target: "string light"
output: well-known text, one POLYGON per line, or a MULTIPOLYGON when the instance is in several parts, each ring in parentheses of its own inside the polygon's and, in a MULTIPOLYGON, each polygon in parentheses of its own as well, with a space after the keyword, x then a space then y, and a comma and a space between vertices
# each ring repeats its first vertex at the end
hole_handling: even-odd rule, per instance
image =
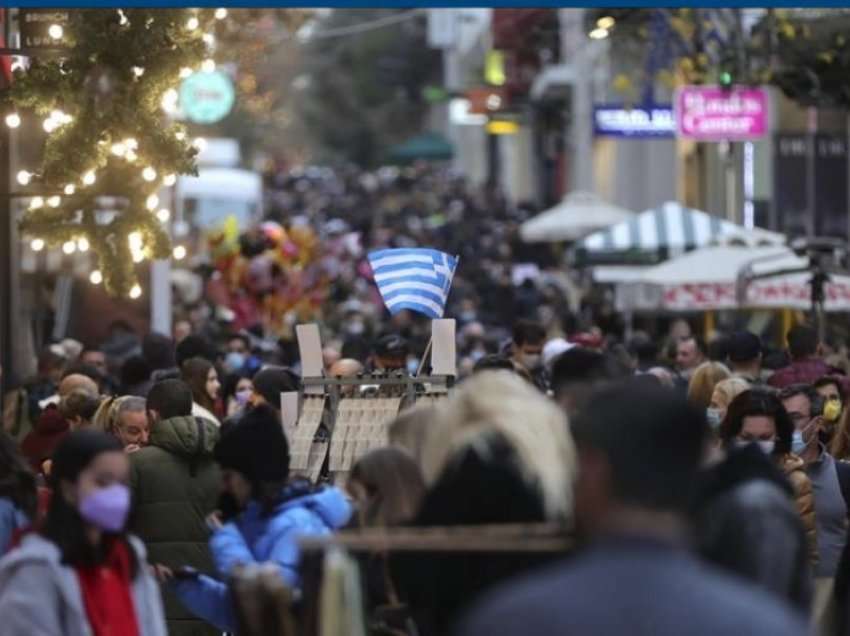
POLYGON ((135 66, 133 68, 132 66, 132 71, 135 77, 138 78, 142 76, 145 72, 145 70, 143 67, 135 66))
POLYGON ((170 114, 177 110, 177 106, 179 97, 178 93, 174 88, 166 90, 161 100, 161 105, 164 111, 170 114))
POLYGON ((137 150, 138 148, 138 141, 134 138, 128 138, 124 140, 124 143, 126 147, 132 150, 137 150))
POLYGON ((61 123, 63 124, 67 124, 72 122, 74 118, 70 115, 66 113, 62 113, 61 118, 61 123))
POLYGON ((118 9, 119 19, 119 25, 124 26, 128 25, 129 21, 122 9, 118 9))
POLYGON ((120 142, 112 143, 111 151, 115 156, 122 157, 126 154, 127 148, 125 144, 120 142))
POLYGON ((156 171, 153 167, 149 166, 142 171, 142 176, 144 180, 150 182, 155 180, 157 175, 156 171))
POLYGON ((89 171, 83 175, 82 180, 83 184, 87 185, 91 185, 95 183, 96 179, 96 175, 94 171, 89 171))
POLYGON ((226 8, 218 8, 215 10, 214 17, 218 20, 222 20, 226 18, 228 13, 226 8))
POLYGON ((167 223, 170 219, 170 210, 165 208, 161 208, 156 214, 159 221, 163 223, 167 223))
POLYGON ((159 202, 159 198, 156 194, 152 194, 147 197, 146 206, 148 210, 152 211, 158 206, 159 202))
POLYGON ((33 209, 39 209, 43 207, 44 205, 44 199, 41 197, 35 197, 31 200, 30 204, 30 208, 33 209))
POLYGON ((191 68, 185 67, 184 67, 180 69, 179 76, 181 79, 185 79, 191 76, 194 72, 191 68))
POLYGON ((32 178, 32 174, 26 170, 22 170, 17 173, 16 179, 18 183, 25 186, 29 184, 32 178))
POLYGON ((102 283, 103 279, 102 273, 98 270, 93 270, 89 277, 90 282, 95 285, 98 285, 102 283))
POLYGON ((5 122, 8 127, 12 129, 18 128, 21 123, 21 119, 18 113, 11 113, 5 117, 5 122))
POLYGON ((131 249, 136 250, 142 249, 143 238, 140 232, 135 231, 128 234, 128 243, 131 249))
POLYGON ((63 37, 64 31, 63 27, 58 24, 52 24, 48 29, 48 35, 55 40, 61 39, 63 37))
POLYGON ((200 23, 197 17, 193 16, 187 20, 186 25, 187 29, 192 31, 198 29, 200 23))
POLYGON ((202 137, 197 137, 193 142, 193 146, 200 152, 204 151, 207 147, 207 140, 202 137))
POLYGON ((57 122, 51 118, 46 118, 43 123, 43 129, 48 133, 52 133, 58 126, 57 122))
POLYGON ((133 252, 132 257, 133 262, 137 264, 142 262, 143 261, 145 257, 143 252, 141 251, 137 251, 133 252))
POLYGON ((33 251, 39 252, 44 249, 45 245, 45 240, 38 238, 36 238, 31 241, 30 246, 33 251))
POLYGON ((180 141, 181 141, 185 140, 186 136, 186 135, 185 131, 179 131, 175 133, 175 138, 180 141))
POLYGON ((53 208, 58 208, 61 203, 61 198, 57 195, 56 195, 49 197, 47 200, 48 205, 53 208))
POLYGON ((86 238, 82 237, 77 240, 77 249, 81 252, 87 252, 90 246, 89 242, 86 238))
POLYGON ((74 194, 75 192, 75 187, 73 184, 69 184, 64 187, 64 193, 69 196, 74 194))
POLYGON ((168 187, 175 185, 177 178, 175 174, 169 174, 164 177, 163 182, 165 186, 170 186, 168 187))
POLYGON ((176 245, 173 250, 173 256, 175 260, 181 260, 185 258, 187 254, 186 246, 181 245, 176 245))
POLYGON ((134 162, 137 160, 138 156, 134 150, 130 149, 128 149, 125 155, 125 159, 129 162, 134 162))
POLYGON ((201 70, 206 73, 211 73, 215 71, 216 65, 214 60, 208 58, 202 62, 201 66, 201 70))
POLYGON ((207 45, 211 46, 215 43, 215 38, 213 34, 209 33, 204 33, 202 37, 203 40, 207 45))
POLYGON ((76 250, 76 243, 73 241, 66 241, 62 246, 62 251, 67 255, 73 254, 76 250))
POLYGON ((138 299, 142 294, 142 290, 138 283, 131 288, 129 293, 130 299, 138 299))

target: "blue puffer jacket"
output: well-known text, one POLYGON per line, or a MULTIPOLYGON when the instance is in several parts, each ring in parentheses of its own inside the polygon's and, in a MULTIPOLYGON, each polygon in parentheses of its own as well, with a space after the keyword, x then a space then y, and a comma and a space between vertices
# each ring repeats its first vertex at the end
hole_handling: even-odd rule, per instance
MULTIPOLYGON (((297 539, 303 536, 327 535, 345 525, 351 516, 352 507, 339 489, 331 487, 312 492, 308 483, 298 483, 288 486, 284 492, 283 501, 270 516, 262 516, 259 502, 252 501, 238 517, 213 533, 209 543, 214 563, 221 579, 227 580, 236 565, 256 563, 274 563, 279 567, 281 576, 287 585, 294 589, 300 587, 298 568, 300 557, 297 539)), ((201 574, 197 579, 180 580, 174 585, 178 598, 193 614, 225 631, 234 631, 235 619, 226 583, 201 574)))

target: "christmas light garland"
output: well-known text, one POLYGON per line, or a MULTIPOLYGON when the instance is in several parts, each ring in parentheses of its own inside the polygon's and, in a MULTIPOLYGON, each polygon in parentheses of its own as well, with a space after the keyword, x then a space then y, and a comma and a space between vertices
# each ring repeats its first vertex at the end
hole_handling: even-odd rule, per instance
POLYGON ((0 104, 6 124, 14 129, 22 123, 19 111, 29 110, 44 118, 43 127, 48 134, 39 168, 18 173, 18 182, 38 190, 20 222, 20 230, 33 239, 33 247, 62 246, 66 254, 84 248, 93 250, 99 269, 90 277, 93 282, 102 282, 110 293, 138 297, 141 293, 134 266, 146 258, 167 258, 171 252, 169 236, 163 224, 171 217, 167 210, 158 208, 157 193, 162 185, 173 185, 177 174, 197 174, 194 158, 198 150, 181 126, 167 120, 175 89, 186 75, 212 66, 213 24, 227 15, 220 9, 92 9, 72 11, 62 34, 69 47, 60 59, 33 59, 29 68, 16 70, 11 86, 0 94, 0 104))

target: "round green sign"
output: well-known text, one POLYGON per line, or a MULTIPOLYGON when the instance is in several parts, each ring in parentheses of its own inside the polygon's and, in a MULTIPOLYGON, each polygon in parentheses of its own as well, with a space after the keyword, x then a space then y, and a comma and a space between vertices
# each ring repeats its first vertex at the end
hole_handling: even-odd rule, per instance
POLYGON ((217 71, 212 72, 198 72, 194 73, 183 81, 180 88, 180 102, 181 110, 190 121, 200 124, 211 124, 220 121, 231 111, 235 98, 235 94, 232 82, 226 74, 217 71))

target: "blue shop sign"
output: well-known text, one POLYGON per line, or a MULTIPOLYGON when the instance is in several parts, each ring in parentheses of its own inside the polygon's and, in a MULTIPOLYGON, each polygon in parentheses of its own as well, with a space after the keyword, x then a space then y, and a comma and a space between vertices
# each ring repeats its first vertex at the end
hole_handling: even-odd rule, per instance
POLYGON ((619 105, 601 105, 593 108, 594 126, 594 135, 599 136, 628 137, 639 138, 674 138, 676 129, 672 105, 654 105, 650 107, 635 107, 629 108, 619 105))

